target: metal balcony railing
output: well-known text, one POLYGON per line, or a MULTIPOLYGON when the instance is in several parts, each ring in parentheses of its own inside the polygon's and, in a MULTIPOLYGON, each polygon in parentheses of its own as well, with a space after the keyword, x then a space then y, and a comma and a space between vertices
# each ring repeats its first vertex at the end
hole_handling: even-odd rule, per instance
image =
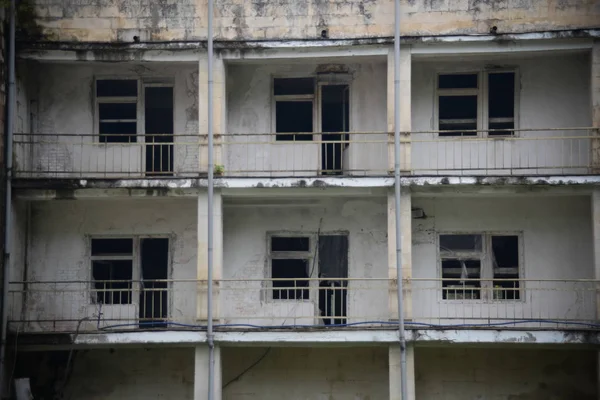
MULTIPOLYGON (((600 167, 600 135, 597 128, 547 128, 543 129, 529 129, 474 131, 418 131, 401 134, 401 168, 404 175, 482 175, 516 176, 535 175, 583 175, 597 173, 600 167)), ((105 179, 130 178, 178 178, 204 176, 207 170, 207 135, 135 135, 110 137, 86 134, 16 134, 14 140, 15 177, 20 178, 101 178, 105 179)), ((339 132, 335 133, 231 133, 215 136, 215 174, 224 177, 305 177, 328 176, 388 176, 393 169, 394 156, 393 135, 387 132, 339 132)))
MULTIPOLYGON (((205 329, 206 281, 184 280, 140 281, 92 281, 14 282, 10 283, 9 310, 10 330, 22 332, 83 332, 146 329, 205 329)), ((511 329, 545 328, 550 329, 600 329, 597 314, 600 280, 467 280, 459 284, 438 279, 412 279, 405 282, 405 311, 408 328, 426 329, 432 327, 511 329)), ((373 328, 396 327, 396 314, 390 307, 396 300, 395 281, 384 279, 288 279, 227 279, 216 281, 214 288, 214 306, 218 329, 261 329, 346 328, 373 328)))

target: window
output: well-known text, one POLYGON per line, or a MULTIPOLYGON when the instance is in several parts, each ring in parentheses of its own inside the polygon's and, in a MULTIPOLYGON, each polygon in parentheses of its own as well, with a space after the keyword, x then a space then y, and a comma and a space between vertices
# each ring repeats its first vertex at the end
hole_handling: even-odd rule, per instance
POLYGON ((133 239, 93 239, 91 244, 92 274, 95 292, 95 302, 103 304, 132 304, 133 258, 133 239))
POLYGON ((138 80, 127 80, 107 79, 107 80, 96 80, 96 91, 98 122, 98 131, 101 143, 129 143, 136 142, 137 138, 137 113, 138 91, 138 80))
POLYGON ((493 130, 488 132, 488 136, 502 136, 514 134, 515 124, 515 71, 491 71, 479 73, 440 74, 437 78, 437 94, 438 128, 442 137, 455 136, 477 136, 477 130, 493 130))
POLYGON ((508 234, 439 234, 440 267, 442 280, 442 298, 446 300, 520 300, 519 274, 520 270, 520 235, 508 234))
POLYGON ((277 141, 313 141, 313 126, 314 120, 313 115, 315 92, 315 80, 312 78, 275 78, 274 83, 275 113, 275 128, 277 141))
POLYGON ((139 308, 140 325, 147 327, 159 327, 167 317, 167 310, 168 300, 167 285, 169 262, 169 238, 160 238, 132 237, 134 238, 91 238, 91 263, 94 294, 93 301, 99 304, 114 305, 137 304, 139 308))
POLYGON ((305 300, 309 299, 309 282, 307 279, 311 275, 310 266, 311 254, 310 237, 293 237, 273 236, 270 240, 271 270, 272 285, 273 289, 272 294, 274 300, 305 300))

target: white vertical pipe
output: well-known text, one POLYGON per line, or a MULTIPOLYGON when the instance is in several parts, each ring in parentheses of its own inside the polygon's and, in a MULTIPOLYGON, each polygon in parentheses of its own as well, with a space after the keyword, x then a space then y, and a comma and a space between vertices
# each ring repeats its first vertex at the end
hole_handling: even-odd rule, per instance
POLYGON ((402 247, 401 234, 401 191, 400 168, 401 151, 400 144, 400 0, 395 0, 395 24, 394 47, 394 132, 395 158, 394 172, 395 180, 395 210, 396 256, 397 290, 398 308, 398 319, 399 339, 401 362, 401 396, 402 400, 408 400, 407 381, 407 354, 404 322, 403 301, 402 247))
POLYGON ((213 328, 213 227, 214 223, 213 206, 213 194, 214 188, 213 177, 214 171, 213 148, 213 44, 213 0, 208 0, 207 54, 208 72, 208 99, 207 103, 208 143, 208 173, 207 204, 208 208, 207 219, 208 232, 207 239, 207 266, 208 270, 207 283, 207 341, 209 349, 208 388, 208 400, 214 400, 215 354, 213 328))

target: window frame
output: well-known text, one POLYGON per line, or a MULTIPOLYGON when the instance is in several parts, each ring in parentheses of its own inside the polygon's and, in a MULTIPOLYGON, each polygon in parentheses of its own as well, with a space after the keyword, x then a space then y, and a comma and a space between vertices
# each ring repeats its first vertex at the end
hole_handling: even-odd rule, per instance
MULTIPOLYGON (((131 303, 123 304, 102 304, 102 307, 118 306, 132 306, 139 307, 139 296, 135 297, 135 293, 141 294, 141 283, 142 279, 141 272, 142 271, 141 242, 144 239, 167 239, 169 244, 168 249, 168 284, 166 289, 169 293, 173 292, 172 272, 174 243, 176 238, 174 234, 154 234, 132 235, 119 235, 91 234, 86 236, 87 248, 87 256, 89 268, 88 277, 88 293, 90 293, 90 304, 96 306, 101 303, 96 302, 94 294, 96 290, 94 286, 93 267, 93 261, 100 259, 130 259, 123 256, 116 256, 116 258, 100 256, 92 256, 92 241, 95 239, 130 239, 133 241, 131 258, 132 262, 132 287, 131 292, 132 294, 131 303)), ((168 313, 173 309, 173 296, 168 296, 168 313)))
POLYGON ((519 116, 520 102, 520 72, 518 67, 503 67, 499 68, 472 68, 458 69, 454 68, 450 70, 438 69, 435 74, 434 85, 434 128, 438 138, 449 139, 463 138, 467 139, 480 138, 501 139, 519 137, 519 132, 520 120, 519 116), (477 130, 476 135, 470 136, 440 136, 439 131, 439 96, 448 96, 473 95, 476 93, 477 97, 477 130), (512 134, 502 134, 490 135, 487 131, 489 128, 489 75, 496 73, 507 73, 510 72, 514 73, 514 126, 512 134), (478 89, 439 89, 439 75, 462 75, 464 74, 477 74, 478 89))
POLYGON ((266 272, 265 276, 267 280, 264 285, 265 293, 264 300, 268 302, 310 302, 314 300, 317 288, 312 280, 314 273, 318 272, 316 267, 314 271, 311 266, 315 265, 316 246, 318 245, 318 238, 314 233, 300 232, 267 232, 267 253, 266 272), (307 299, 273 299, 273 292, 279 289, 273 288, 272 273, 272 260, 276 259, 306 259, 309 267, 307 274, 309 280, 307 288, 309 295, 307 299), (309 239, 309 251, 272 251, 271 245, 273 237, 304 237, 309 239))
MULTIPOLYGON (((174 120, 173 134, 176 135, 176 99, 177 94, 174 79, 170 78, 142 77, 135 75, 124 75, 95 75, 93 81, 94 113, 93 118, 94 130, 94 143, 101 145, 137 145, 142 146, 146 143, 145 136, 145 95, 147 87, 171 87, 173 92, 173 122, 174 120), (100 127, 99 104, 104 103, 132 103, 132 97, 121 96, 111 97, 98 97, 97 92, 97 82, 104 80, 135 80, 137 83, 136 110, 136 142, 118 143, 114 142, 112 143, 100 141, 100 127)), ((145 164, 145 154, 142 154, 142 168, 145 164)))
MULTIPOLYGON (((452 303, 483 304, 500 303, 498 304, 514 303, 518 302, 522 303, 526 302, 525 295, 526 288, 524 258, 524 231, 470 231, 436 231, 437 272, 438 282, 438 302, 452 303), (480 299, 443 299, 443 276, 442 263, 443 253, 440 247, 440 235, 477 235, 482 236, 482 243, 480 269, 480 275, 481 283, 479 288, 480 292, 480 299), (492 260, 492 236, 516 236, 518 239, 518 258, 519 262, 517 279, 520 283, 518 290, 519 292, 519 299, 494 299, 492 294, 493 292, 494 270, 492 260)), ((469 251, 460 254, 473 254, 476 252, 468 252, 469 251)))
MULTIPOLYGON (((318 264, 318 259, 315 259, 318 255, 319 236, 336 235, 346 235, 348 238, 348 262, 349 274, 351 270, 351 236, 349 231, 345 230, 333 230, 329 231, 267 231, 266 236, 266 248, 265 267, 264 274, 265 280, 262 286, 263 297, 261 295, 261 300, 268 303, 275 302, 313 302, 318 313, 319 282, 315 279, 319 278, 320 268, 318 264), (272 264, 271 262, 273 253, 278 259, 287 258, 294 258, 288 256, 296 256, 303 253, 307 258, 309 263, 309 274, 308 275, 309 283, 308 287, 309 295, 308 299, 297 300, 295 299, 273 299, 272 292, 274 290, 272 286, 272 264), (305 237, 309 238, 309 251, 305 252, 297 251, 289 252, 271 251, 271 239, 274 237, 305 237)), ((347 313, 351 308, 351 302, 349 301, 347 307, 347 313)), ((350 289, 351 281, 349 281, 346 289, 350 289)))
POLYGON ((312 74, 307 74, 303 75, 271 75, 271 87, 270 91, 271 95, 271 143, 291 143, 310 144, 320 139, 315 134, 318 129, 318 124, 319 122, 317 117, 318 109, 317 99, 318 95, 318 80, 316 75, 312 74), (306 102, 310 100, 312 104, 312 120, 313 132, 311 140, 301 141, 295 140, 295 135, 294 135, 294 140, 277 140, 277 135, 279 134, 283 135, 287 133, 278 133, 276 128, 277 116, 276 108, 277 104, 277 101, 298 102, 306 102), (313 94, 295 95, 275 95, 275 79, 301 79, 303 78, 309 78, 313 79, 313 94))

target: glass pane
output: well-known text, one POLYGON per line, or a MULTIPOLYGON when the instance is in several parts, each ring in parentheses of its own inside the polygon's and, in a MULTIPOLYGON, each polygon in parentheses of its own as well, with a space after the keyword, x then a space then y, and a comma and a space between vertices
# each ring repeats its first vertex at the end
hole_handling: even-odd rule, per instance
POLYGON ((100 121, 107 120, 137 120, 137 107, 136 103, 99 103, 99 117, 100 121))
POLYGON ((438 89, 457 89, 478 88, 478 74, 456 74, 438 75, 438 89))
POLYGON ((309 251, 309 237, 271 237, 271 251, 309 251))
POLYGON ((274 95, 301 95, 314 94, 315 86, 314 78, 275 78, 274 81, 274 95))
POLYGON ((514 89, 515 85, 515 75, 512 71, 508 73, 490 73, 488 78, 489 82, 489 99, 488 110, 490 118, 514 118, 514 101, 515 93, 514 89))
POLYGON ((273 299, 295 299, 297 300, 309 298, 308 288, 309 284, 308 279, 308 260, 302 259, 277 259, 272 261, 272 279, 285 279, 272 282, 273 290, 273 299), (295 280, 294 278, 303 279, 304 280, 295 280))
POLYGON ((440 235, 440 251, 482 251, 482 235, 462 234, 457 234, 449 235, 443 234, 445 235, 440 235))
POLYGON ((278 101, 276 104, 276 133, 285 133, 306 132, 311 134, 301 135, 277 135, 277 140, 295 140, 308 141, 312 140, 313 124, 313 105, 312 101, 278 101))
POLYGON ((99 238, 97 239, 92 239, 91 250, 92 256, 103 255, 131 255, 133 252, 133 239, 121 238, 99 238))
POLYGON ((137 80, 97 80, 96 83, 96 92, 98 97, 133 97, 137 96, 137 90, 138 84, 137 80))

